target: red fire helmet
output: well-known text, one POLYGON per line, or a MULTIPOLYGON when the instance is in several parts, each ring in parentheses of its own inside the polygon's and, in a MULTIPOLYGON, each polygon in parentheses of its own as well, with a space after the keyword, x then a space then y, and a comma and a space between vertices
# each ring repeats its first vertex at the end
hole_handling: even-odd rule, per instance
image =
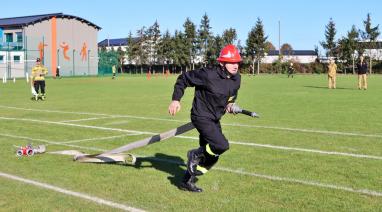
POLYGON ((242 61, 242 59, 240 55, 239 51, 236 47, 235 45, 229 44, 230 45, 226 45, 221 51, 218 59, 216 59, 220 62, 238 63, 242 61))

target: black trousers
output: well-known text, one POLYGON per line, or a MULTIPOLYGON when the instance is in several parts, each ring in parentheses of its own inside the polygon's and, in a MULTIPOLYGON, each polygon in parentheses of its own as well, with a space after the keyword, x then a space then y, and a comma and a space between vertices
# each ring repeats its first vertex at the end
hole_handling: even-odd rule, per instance
POLYGON ((40 80, 38 81, 34 81, 34 87, 36 92, 39 93, 39 89, 41 89, 41 94, 45 94, 45 82, 44 80, 40 80))
POLYGON ((220 121, 217 121, 206 118, 201 117, 191 116, 191 119, 193 124, 200 134, 199 137, 199 142, 200 146, 205 147, 208 143, 213 153, 220 155, 222 154, 229 149, 229 143, 227 139, 225 137, 222 132, 220 121))

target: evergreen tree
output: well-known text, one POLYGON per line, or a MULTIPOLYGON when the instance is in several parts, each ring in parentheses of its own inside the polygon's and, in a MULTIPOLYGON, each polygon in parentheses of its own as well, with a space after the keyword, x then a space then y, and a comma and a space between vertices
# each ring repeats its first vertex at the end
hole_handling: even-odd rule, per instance
POLYGON ((330 20, 328 24, 326 25, 325 36, 326 40, 321 42, 320 43, 323 48, 328 51, 327 52, 326 55, 330 57, 335 56, 333 53, 334 49, 336 48, 336 44, 335 40, 336 30, 334 21, 333 21, 331 17, 330 20))
POLYGON ((211 38, 212 33, 211 32, 210 22, 208 17, 206 13, 205 13, 202 18, 199 30, 198 31, 198 35, 197 39, 198 45, 199 54, 203 59, 202 58, 203 63, 206 63, 208 61, 207 54, 207 49, 209 45, 211 38))
MULTIPOLYGON (((255 27, 254 26, 248 34, 248 37, 246 43, 246 53, 251 59, 253 63, 253 67, 254 67, 254 63, 256 59, 258 63, 264 55, 265 45, 265 43, 268 37, 266 36, 265 35, 264 28, 262 22, 260 18, 257 18, 257 21, 255 27)), ((259 75, 259 66, 258 64, 258 68, 257 72, 259 75)))
POLYGON ((377 45, 377 39, 380 34, 379 27, 379 25, 372 27, 370 13, 367 14, 367 18, 368 19, 364 20, 365 31, 361 31, 361 36, 366 45, 365 46, 366 49, 369 49, 369 56, 370 62, 369 67, 370 75, 372 72, 372 59, 373 61, 372 49, 376 49, 377 45))
POLYGON ((183 66, 185 66, 189 64, 188 56, 187 41, 185 38, 185 34, 180 31, 175 31, 175 33, 173 41, 174 51, 172 57, 175 66, 179 66, 182 72, 183 69, 183 66))
MULTIPOLYGON (((353 75, 355 73, 354 62, 355 56, 354 54, 357 49, 358 44, 358 40, 359 34, 355 26, 353 25, 351 30, 347 32, 347 37, 342 37, 344 38, 339 39, 338 44, 339 55, 341 60, 348 66, 352 64, 353 75)), ((346 73, 346 68, 345 71, 346 73)))
POLYGON ((148 52, 149 52, 147 48, 148 47, 147 43, 147 39, 145 27, 140 28, 142 29, 137 30, 137 43, 136 41, 134 47, 134 52, 136 52, 136 56, 137 60, 136 59, 137 65, 140 65, 141 69, 141 74, 143 74, 143 65, 148 63, 148 52))
POLYGON ((216 36, 211 38, 210 40, 208 49, 207 54, 207 63, 211 65, 215 64, 216 66, 217 62, 217 58, 219 57, 220 51, 224 46, 224 42, 222 37, 218 35, 216 36))
POLYGON ((124 52, 121 46, 119 46, 117 50, 118 60, 118 66, 117 66, 121 73, 123 73, 123 66, 125 55, 125 50, 124 52))
POLYGON ((168 64, 172 61, 171 60, 173 52, 172 38, 168 30, 166 30, 166 31, 160 40, 159 45, 158 43, 159 47, 158 58, 161 63, 162 63, 163 67, 162 73, 163 72, 164 74, 165 68, 168 69, 169 69, 168 64), (164 66, 166 66, 167 64, 167 67, 164 66))
POLYGON ((235 29, 231 28, 224 30, 222 38, 223 42, 223 46, 227 45, 228 44, 234 44, 234 43, 237 39, 237 34, 235 29))
POLYGON ((130 30, 129 35, 127 39, 127 45, 126 49, 127 61, 128 64, 132 64, 134 60, 135 57, 136 59, 136 55, 134 51, 134 39, 133 39, 131 31, 130 30))
POLYGON ((197 51, 196 44, 196 28, 194 23, 188 18, 187 18, 184 24, 183 24, 186 42, 186 49, 188 50, 187 55, 188 60, 190 65, 190 69, 194 69, 194 61, 196 57, 196 49, 197 51))
POLYGON ((147 31, 147 43, 148 47, 146 48, 148 49, 150 68, 153 64, 157 64, 159 47, 158 43, 161 36, 160 31, 160 27, 158 22, 156 20, 155 22, 147 31))

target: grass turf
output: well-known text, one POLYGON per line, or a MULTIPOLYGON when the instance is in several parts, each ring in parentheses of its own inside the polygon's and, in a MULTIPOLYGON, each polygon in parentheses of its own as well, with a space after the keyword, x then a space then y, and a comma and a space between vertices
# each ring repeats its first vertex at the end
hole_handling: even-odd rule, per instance
MULTIPOLYGON (((369 90, 357 90, 356 76, 339 76, 336 90, 326 89, 326 75, 298 75, 290 80, 283 75, 243 76, 237 102, 244 108, 258 112, 262 118, 254 119, 241 115, 226 115, 222 120, 223 130, 227 138, 232 141, 230 150, 221 156, 216 168, 200 178, 198 184, 206 191, 200 194, 193 194, 178 190, 177 186, 186 167, 178 164, 184 162, 187 150, 198 146, 198 142, 193 138, 172 138, 167 141, 131 151, 140 156, 137 166, 88 164, 75 163, 70 156, 45 154, 27 158, 16 158, 14 145, 24 145, 30 142, 37 145, 48 142, 47 151, 75 149, 91 153, 98 152, 86 148, 111 149, 143 138, 149 135, 129 135, 107 139, 106 137, 128 134, 114 129, 134 130, 157 133, 174 128, 188 121, 193 91, 190 87, 182 100, 182 110, 173 118, 166 113, 170 102, 175 76, 169 78, 153 77, 149 80, 142 76, 126 75, 113 80, 107 77, 47 79, 47 101, 30 101, 30 87, 23 80, 0 85, 0 172, 7 173, 91 195, 150 211, 183 211, 200 210, 207 211, 294 210, 347 211, 351 210, 372 211, 382 211, 382 196, 369 195, 337 189, 343 187, 382 192, 382 160, 275 148, 272 146, 298 148, 318 151, 347 153, 382 157, 382 116, 380 112, 382 84, 382 77, 377 75, 369 76, 369 90), (312 182, 335 186, 336 189, 306 184, 312 182), (268 144, 272 147, 259 147, 252 144, 268 144), (65 146, 64 142, 70 142, 79 147, 65 146), (92 129, 85 126, 96 126, 104 129, 92 129), (304 182, 291 182, 298 179, 304 182), (89 138, 93 140, 77 141, 89 138)), ((0 177, 0 207, 5 210, 118 210, 109 207, 0 177)), ((192 137, 198 136, 195 130, 184 135, 192 137)))

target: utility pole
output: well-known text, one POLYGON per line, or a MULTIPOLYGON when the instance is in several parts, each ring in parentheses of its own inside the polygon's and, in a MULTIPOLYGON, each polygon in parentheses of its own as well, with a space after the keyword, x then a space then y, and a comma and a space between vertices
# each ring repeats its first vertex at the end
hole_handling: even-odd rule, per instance
POLYGON ((278 23, 279 33, 278 45, 279 44, 278 46, 279 48, 278 47, 279 51, 279 58, 281 55, 281 24, 279 19, 278 23))

